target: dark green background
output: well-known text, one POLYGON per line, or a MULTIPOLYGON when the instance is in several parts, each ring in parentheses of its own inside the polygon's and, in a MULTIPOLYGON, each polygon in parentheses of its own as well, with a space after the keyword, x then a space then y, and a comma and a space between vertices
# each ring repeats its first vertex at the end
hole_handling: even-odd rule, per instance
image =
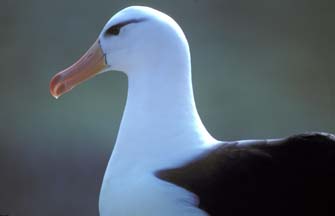
POLYGON ((280 137, 306 131, 320 131, 335 132, 335 70, 335 8, 334 1, 262 0, 232 0, 210 1, 201 0, 161 1, 83 0, 79 1, 57 0, 0 0, 0 143, 0 214, 35 216, 77 215, 90 216, 98 214, 98 196, 103 174, 113 147, 125 102, 127 82, 125 74, 109 72, 101 75, 78 87, 58 100, 49 95, 49 79, 57 72, 73 63, 93 43, 104 24, 118 10, 131 5, 145 5, 154 7, 172 16, 183 28, 191 46, 194 89, 199 112, 209 131, 218 139, 230 140, 280 137))

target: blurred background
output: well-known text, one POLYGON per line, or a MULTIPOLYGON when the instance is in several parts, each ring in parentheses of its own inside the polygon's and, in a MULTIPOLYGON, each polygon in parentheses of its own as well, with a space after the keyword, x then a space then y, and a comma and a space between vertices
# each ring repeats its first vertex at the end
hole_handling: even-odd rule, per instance
POLYGON ((76 61, 94 41, 107 20, 115 13, 126 6, 135 5, 151 6, 172 16, 182 27, 189 41, 192 54, 193 80, 197 106, 203 121, 214 137, 223 140, 252 139, 282 137, 306 131, 323 131, 335 133, 335 12, 335 1, 267 0, 182 0, 159 1, 89 0, 74 1, 60 0, 0 0, 0 121, 0 215, 21 216, 98 215, 98 197, 104 171, 113 148, 126 99, 127 77, 120 73, 105 73, 83 84, 56 101, 49 93, 49 80, 55 73, 76 61))

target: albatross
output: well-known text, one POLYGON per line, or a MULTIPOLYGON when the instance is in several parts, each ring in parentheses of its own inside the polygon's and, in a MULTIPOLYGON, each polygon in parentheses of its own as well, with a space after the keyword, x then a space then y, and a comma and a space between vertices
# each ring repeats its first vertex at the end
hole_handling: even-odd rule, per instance
POLYGON ((169 16, 152 8, 140 6, 132 6, 119 11, 107 22, 95 43, 89 49, 76 63, 55 75, 51 80, 50 87, 51 94, 56 98, 67 92, 80 83, 98 74, 108 71, 122 71, 128 76, 128 89, 127 100, 116 142, 104 175, 99 200, 99 211, 101 216, 239 216, 251 215, 265 216, 335 215, 335 138, 333 134, 315 132, 296 135, 278 139, 230 141, 219 141, 212 137, 205 128, 198 114, 194 100, 191 77, 191 60, 188 42, 180 26, 169 16))

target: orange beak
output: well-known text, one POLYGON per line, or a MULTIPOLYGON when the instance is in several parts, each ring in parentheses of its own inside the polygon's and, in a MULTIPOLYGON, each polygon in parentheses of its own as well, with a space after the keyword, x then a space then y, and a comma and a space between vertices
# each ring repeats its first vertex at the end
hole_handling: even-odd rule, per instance
POLYGON ((99 43, 98 39, 81 58, 75 63, 73 65, 58 73, 51 79, 50 86, 50 94, 56 98, 69 91, 77 85, 86 80, 94 76, 106 68, 107 66, 104 54, 99 43))

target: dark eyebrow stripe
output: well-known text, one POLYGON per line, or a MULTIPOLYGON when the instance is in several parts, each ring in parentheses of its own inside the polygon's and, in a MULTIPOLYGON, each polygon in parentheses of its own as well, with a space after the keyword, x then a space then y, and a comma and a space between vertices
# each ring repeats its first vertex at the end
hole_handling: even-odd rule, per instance
POLYGON ((109 31, 113 28, 117 27, 121 28, 129 24, 142 22, 146 20, 145 18, 142 18, 138 19, 132 19, 121 22, 114 25, 108 28, 105 32, 105 34, 109 34, 109 31))
POLYGON ((132 23, 137 23, 142 22, 146 20, 145 18, 142 18, 138 19, 132 19, 124 21, 113 26, 119 25, 118 26, 122 27, 132 23))

